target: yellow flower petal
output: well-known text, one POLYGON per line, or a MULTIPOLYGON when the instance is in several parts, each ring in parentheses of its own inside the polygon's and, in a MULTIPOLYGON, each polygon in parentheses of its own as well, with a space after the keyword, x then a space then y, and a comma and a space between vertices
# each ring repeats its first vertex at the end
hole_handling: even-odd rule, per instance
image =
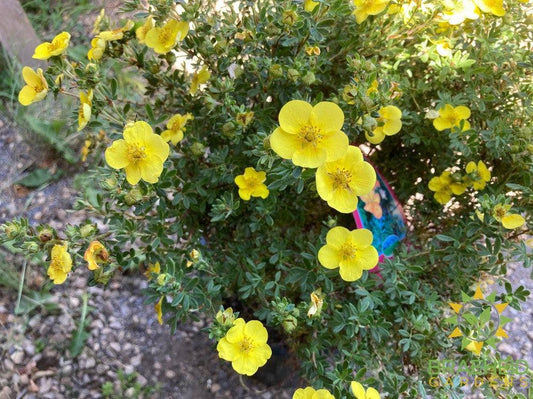
POLYGON ((251 320, 245 324, 244 329, 244 334, 254 337, 254 342, 262 343, 262 344, 266 343, 268 339, 268 335, 267 331, 261 322, 257 320, 251 320))
POLYGON ((121 169, 126 167, 129 163, 128 152, 128 148, 127 144, 125 140, 120 139, 113 142, 111 146, 106 149, 105 154, 105 159, 108 165, 112 168, 117 169, 121 169))
POLYGON ((18 100, 22 105, 27 106, 33 103, 35 98, 36 98, 37 94, 34 88, 29 86, 30 85, 26 85, 20 91, 18 96, 18 100))
POLYGON ((126 179, 131 185, 136 185, 140 180, 142 176, 141 170, 138 164, 129 164, 125 167, 126 179))
POLYGON ((313 108, 309 103, 299 100, 292 100, 283 106, 281 109, 278 117, 280 126, 283 131, 289 134, 297 134, 304 125, 308 124, 313 108))
POLYGON ((332 102, 320 102, 313 107, 310 117, 311 122, 321 129, 322 132, 326 134, 331 134, 339 132, 342 128, 344 123, 344 115, 340 107, 336 104, 332 102))
POLYGON ((324 267, 328 269, 334 269, 338 268, 341 261, 340 255, 337 249, 330 245, 322 246, 318 252, 318 259, 320 264, 324 267))
POLYGON ((508 229, 514 229, 520 227, 525 223, 525 219, 520 215, 516 214, 507 214, 507 215, 501 218, 501 222, 504 227, 508 229))

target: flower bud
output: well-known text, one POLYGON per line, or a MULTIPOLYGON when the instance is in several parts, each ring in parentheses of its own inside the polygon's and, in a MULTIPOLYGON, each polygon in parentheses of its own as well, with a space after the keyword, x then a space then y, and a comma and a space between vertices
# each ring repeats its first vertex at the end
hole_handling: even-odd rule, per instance
POLYGON ((370 110, 373 106, 374 104, 371 98, 365 95, 365 96, 362 97, 363 106, 364 106, 366 110, 370 110))
POLYGON ((157 276, 157 280, 156 281, 159 286, 161 286, 165 285, 167 279, 167 275, 166 273, 162 273, 157 276))
POLYGON ((198 250, 194 249, 189 253, 190 258, 195 262, 196 262, 201 259, 201 254, 198 250))
POLYGON ((313 72, 309 71, 303 76, 302 80, 303 82, 303 83, 309 86, 316 82, 316 78, 313 72))
POLYGON ((54 231, 49 228, 43 228, 40 232, 39 230, 38 237, 39 241, 43 243, 50 241, 53 237, 54 236, 53 232, 54 231))
POLYGON ((203 155, 205 151, 205 147, 202 143, 198 142, 196 142, 192 144, 190 148, 193 155, 198 156, 198 157, 203 155))
POLYGON ((268 135, 263 141, 263 146, 265 150, 267 150, 271 148, 270 139, 270 138, 268 135))
POLYGON ((23 248, 29 253, 36 253, 40 250, 40 246, 37 243, 33 242, 26 242, 28 243, 24 243, 23 248))
POLYGON ((230 121, 230 122, 225 123, 222 128, 222 132, 224 136, 228 138, 232 138, 235 137, 235 127, 234 123, 230 121))
POLYGON ((270 74, 272 78, 279 78, 283 76, 283 69, 281 65, 279 64, 272 64, 270 68, 269 69, 269 74, 270 74))
POLYGON ((291 81, 296 82, 300 76, 300 74, 296 69, 290 68, 287 72, 288 77, 291 81))
POLYGON ((95 234, 97 229, 96 230, 96 226, 92 224, 86 224, 80 228, 80 233, 81 237, 86 238, 91 236, 95 234))
POLYGON ((253 111, 249 111, 249 112, 242 113, 238 113, 236 117, 236 122, 240 125, 244 127, 248 126, 252 121, 254 117, 254 113, 253 111))
POLYGON ((287 333, 292 333, 296 328, 298 324, 298 323, 297 319, 293 316, 291 315, 289 315, 283 320, 282 325, 284 329, 287 333))
POLYGON ((362 124, 363 128, 368 131, 373 131, 378 125, 376 119, 372 117, 369 115, 364 115, 363 117, 362 124))
POLYGON ((283 12, 282 19, 283 24, 290 26, 294 25, 297 22, 298 16, 296 12, 292 10, 287 10, 283 12))
POLYGON ((112 177, 110 177, 105 180, 102 185, 103 185, 103 188, 108 190, 112 190, 115 188, 116 188, 118 182, 117 182, 116 178, 112 177))
POLYGON ((228 308, 223 311, 218 311, 215 317, 215 319, 219 324, 223 326, 230 327, 232 326, 235 319, 235 316, 231 307, 229 308, 228 308))
POLYGON ((142 200, 142 196, 143 197, 141 192, 139 188, 134 187, 125 195, 124 199, 127 205, 134 205, 142 200))

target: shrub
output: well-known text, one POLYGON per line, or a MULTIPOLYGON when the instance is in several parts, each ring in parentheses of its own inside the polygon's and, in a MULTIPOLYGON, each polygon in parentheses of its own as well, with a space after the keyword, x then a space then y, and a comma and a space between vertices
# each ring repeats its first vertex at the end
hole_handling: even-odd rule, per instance
MULTIPOLYGON (((173 330, 178 322, 204 314, 212 319, 211 336, 246 353, 265 338, 251 319, 261 320, 271 334, 279 335, 300 360, 302 374, 316 390, 324 388, 337 397, 350 396, 350 381, 360 380, 391 397, 441 397, 459 390, 459 383, 428 385, 428 363, 440 357, 454 361, 471 360, 478 354, 489 362, 499 358, 486 346, 473 353, 467 336, 460 342, 447 336, 454 327, 443 323, 450 302, 493 278, 507 291, 494 298, 518 309, 529 293, 506 282, 507 263, 515 261, 531 266, 523 236, 531 222, 531 61, 531 6, 508 0, 502 9, 489 2, 385 1, 230 1, 218 10, 214 0, 189 2, 164 0, 143 2, 130 0, 123 7, 133 18, 121 24, 98 18, 86 63, 70 64, 67 52, 52 56, 43 77, 54 96, 71 95, 81 98, 77 125, 87 133, 82 155, 95 165, 88 180, 99 193, 81 198, 76 204, 105 219, 106 232, 99 232, 94 225, 70 226, 44 240, 38 231, 16 221, 4 226, 4 238, 38 245, 33 250, 47 252, 68 242, 68 251, 81 255, 73 261, 73 272, 86 266, 79 259, 87 248, 93 284, 106 284, 116 270, 146 270, 150 283, 146 299, 173 330), (379 273, 368 273, 377 264, 376 232, 356 228, 351 212, 359 205, 369 205, 376 178, 375 169, 390 183, 404 208, 408 223, 406 238, 379 265, 379 273)), ((364 395, 364 388, 356 382, 353 394, 364 395)), ((43 90, 35 91, 32 101, 39 100, 43 90)), ((265 359, 271 349, 259 350, 265 359)), ((487 383, 483 390, 497 389, 487 383)))

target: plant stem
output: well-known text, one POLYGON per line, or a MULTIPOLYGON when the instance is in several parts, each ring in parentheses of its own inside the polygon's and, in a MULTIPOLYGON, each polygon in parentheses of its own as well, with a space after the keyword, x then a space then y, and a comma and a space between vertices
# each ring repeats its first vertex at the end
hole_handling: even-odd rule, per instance
POLYGON ((25 259, 24 262, 20 281, 18 291, 17 300, 14 312, 16 314, 18 314, 20 310, 20 305, 22 294, 24 283, 27 265, 27 259, 25 259))

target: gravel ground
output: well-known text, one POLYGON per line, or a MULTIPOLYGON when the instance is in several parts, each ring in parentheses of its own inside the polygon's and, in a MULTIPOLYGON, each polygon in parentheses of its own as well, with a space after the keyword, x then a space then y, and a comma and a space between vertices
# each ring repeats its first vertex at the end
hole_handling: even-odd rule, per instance
MULTIPOLYGON (((29 317, 14 315, 15 292, 0 286, 0 399, 31 398, 102 398, 102 385, 109 382, 114 390, 113 397, 190 398, 290 398, 298 383, 297 378, 292 375, 279 386, 267 386, 260 380, 247 378, 243 383, 227 363, 218 358, 213 343, 202 330, 206 325, 205 320, 178 326, 178 331, 171 336, 168 326, 161 326, 157 323, 152 305, 144 305, 142 291, 147 282, 142 277, 120 276, 114 279, 106 289, 95 287, 87 288, 85 277, 73 274, 65 285, 54 287, 52 301, 60 306, 56 311, 42 311, 29 317), (67 349, 80 316, 82 295, 89 292, 90 319, 87 344, 79 356, 73 360, 67 349), (142 394, 137 393, 132 383, 122 388, 118 373, 134 375, 142 394)), ((82 221, 86 216, 83 212, 67 213, 76 194, 72 186, 72 178, 68 176, 37 191, 30 191, 12 184, 33 167, 57 168, 53 156, 24 142, 14 126, 0 115, 0 223, 16 216, 28 217, 31 223, 48 223, 61 230, 68 216, 69 222, 82 221)), ((516 359, 524 359, 533 367, 533 307, 530 299, 519 312, 508 307, 503 314, 514 320, 504 328, 510 336, 499 344, 499 351, 516 359)), ((509 279, 515 288, 522 284, 533 293, 533 282, 530 277, 530 272, 517 263, 509 267, 509 279)), ((38 287, 42 282, 42 272, 29 271, 26 282, 28 286, 38 287)), ((293 363, 281 366, 283 371, 297 369, 293 363)), ((467 398, 481 397, 468 393, 467 398)))

